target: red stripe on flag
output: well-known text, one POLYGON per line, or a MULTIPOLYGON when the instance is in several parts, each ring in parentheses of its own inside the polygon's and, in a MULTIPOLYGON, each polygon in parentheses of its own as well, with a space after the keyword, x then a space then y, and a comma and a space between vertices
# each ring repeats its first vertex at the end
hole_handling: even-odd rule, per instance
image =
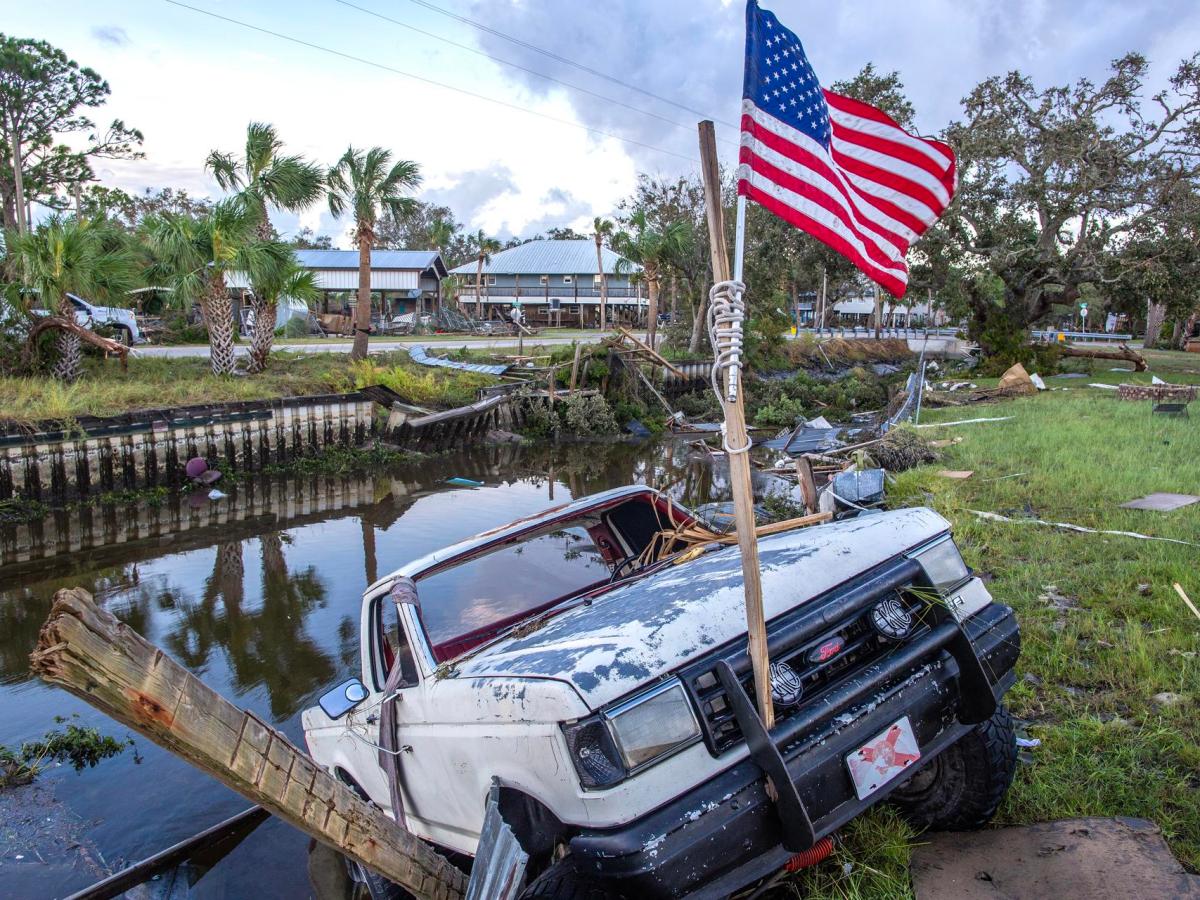
POLYGON ((835 138, 872 150, 922 169, 944 186, 948 194, 953 194, 954 182, 953 171, 948 175, 930 158, 910 146, 872 134, 856 130, 837 122, 832 122, 832 129, 835 138))
MULTIPOLYGON (((756 122, 748 115, 742 115, 742 133, 750 133, 756 140, 798 164, 812 169, 820 176, 835 186, 860 215, 866 218, 861 211, 861 206, 871 206, 910 229, 918 236, 929 227, 923 220, 896 205, 855 189, 831 164, 829 160, 795 144, 756 122)), ((907 250, 909 243, 906 237, 895 233, 883 226, 874 223, 870 226, 893 241, 899 249, 907 250)))
MULTIPOLYGON (((946 205, 928 189, 908 179, 852 157, 834 148, 831 154, 836 164, 842 169, 908 196, 928 207, 933 215, 933 219, 940 215, 946 205)), ((932 221, 921 226, 920 232, 926 230, 932 221)))
POLYGON ((956 157, 951 147, 944 142, 911 134, 904 129, 893 119, 881 110, 861 101, 823 89, 823 94, 830 105, 844 112, 888 125, 920 141, 936 151, 945 158, 952 175, 956 164, 956 157))
POLYGON ((825 192, 813 184, 804 182, 785 172, 753 153, 752 148, 742 147, 739 160, 772 182, 781 186, 825 209, 840 220, 845 227, 862 241, 868 257, 876 264, 886 267, 901 266, 906 246, 896 248, 900 255, 900 260, 888 257, 858 223, 847 214, 845 209, 825 192))
POLYGON ((825 226, 742 180, 739 184, 739 192, 779 217, 821 241, 847 258, 867 276, 878 283, 897 298, 904 297, 907 285, 907 266, 903 267, 906 273, 903 280, 889 272, 883 271, 862 256, 859 251, 840 235, 825 226))

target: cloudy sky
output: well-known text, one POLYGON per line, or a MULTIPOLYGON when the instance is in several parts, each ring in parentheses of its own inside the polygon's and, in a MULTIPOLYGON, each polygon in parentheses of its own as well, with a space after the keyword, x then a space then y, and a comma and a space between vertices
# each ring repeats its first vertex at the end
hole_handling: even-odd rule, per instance
MULTIPOLYGON (((209 149, 237 150, 248 120, 274 122, 291 149, 330 163, 348 146, 383 145, 423 167, 421 198, 449 205, 467 226, 503 236, 531 234, 556 225, 584 225, 595 215, 611 213, 641 172, 670 176, 698 168, 695 125, 701 113, 717 121, 722 156, 733 161, 740 90, 744 5, 738 0, 185 0, 58 0, 54 4, 6 1, 2 27, 11 35, 47 39, 110 81, 113 97, 96 118, 120 117, 145 132, 144 161, 100 163, 101 181, 133 191, 170 185, 208 196, 218 192, 202 169, 209 149)), ((1142 51, 1154 64, 1152 78, 1160 85, 1180 59, 1200 48, 1200 5, 1190 0, 955 0, 858 0, 848 3, 808 0, 761 0, 800 36, 823 83, 851 77, 866 62, 901 73, 922 131, 933 134, 958 113, 960 97, 984 77, 1018 67, 1042 85, 1104 75, 1109 60, 1129 50, 1142 51)), ((287 233, 307 224, 347 245, 344 227, 321 208, 278 218, 277 225, 287 233)))

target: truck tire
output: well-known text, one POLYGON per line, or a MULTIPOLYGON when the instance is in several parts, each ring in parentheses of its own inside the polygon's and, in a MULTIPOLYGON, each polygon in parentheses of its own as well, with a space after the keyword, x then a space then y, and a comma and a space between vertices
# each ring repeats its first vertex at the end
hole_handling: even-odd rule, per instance
POLYGON ((133 345, 132 333, 130 329, 123 325, 116 325, 112 327, 115 340, 122 345, 128 347, 133 345))
POLYGON ((973 830, 987 824, 995 814, 1013 779, 1017 757, 1014 728, 1011 716, 1004 706, 999 706, 991 718, 977 726, 921 769, 909 780, 890 795, 889 799, 911 823, 922 829, 941 830, 973 830))
POLYGON ((521 895, 521 900, 625 900, 624 896, 582 876, 575 868, 569 857, 552 866, 537 877, 521 895))

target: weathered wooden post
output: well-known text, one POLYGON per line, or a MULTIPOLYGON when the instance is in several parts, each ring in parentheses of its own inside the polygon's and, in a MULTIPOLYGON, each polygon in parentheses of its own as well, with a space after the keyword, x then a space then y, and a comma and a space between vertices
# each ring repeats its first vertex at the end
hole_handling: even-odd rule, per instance
MULTIPOLYGON (((728 379, 730 387, 720 391, 725 421, 725 443, 729 464, 734 506, 736 533, 741 554, 748 633, 748 654, 751 661, 758 707, 764 724, 769 731, 775 723, 769 673, 767 639, 754 511, 750 462, 748 454, 749 439, 745 425, 740 360, 734 360, 730 369, 721 371, 721 377, 728 379)), ((732 281, 726 245, 714 123, 707 120, 699 123, 700 147, 714 282, 718 285, 732 281)), ((740 218, 744 216, 744 198, 739 202, 740 218)), ((741 277, 740 260, 735 278, 741 277)), ((714 341, 714 353, 720 354, 714 341)))
POLYGON ((234 706, 148 641, 94 603, 88 591, 79 588, 59 590, 30 661, 34 672, 49 683, 56 684, 226 784, 238 793, 318 840, 350 856, 424 899, 455 900, 464 896, 468 878, 434 850, 356 794, 254 714, 234 706))

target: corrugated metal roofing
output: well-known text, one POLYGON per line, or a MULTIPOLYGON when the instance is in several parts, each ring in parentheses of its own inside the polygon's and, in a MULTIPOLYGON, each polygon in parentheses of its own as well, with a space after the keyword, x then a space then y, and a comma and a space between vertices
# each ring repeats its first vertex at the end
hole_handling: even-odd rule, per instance
POLYGON ((500 375, 504 374, 511 366, 504 364, 492 364, 470 363, 438 357, 428 356, 425 346, 416 344, 407 344, 405 348, 414 362, 429 366, 457 369, 481 374, 500 375))
MULTIPOLYGON (((489 274, 507 275, 511 274, 536 275, 595 274, 597 270, 595 245, 593 240, 536 240, 492 254, 489 262, 485 263, 483 271, 489 274)), ((616 274, 617 263, 623 257, 604 247, 602 252, 605 274, 616 274)), ((477 262, 470 261, 452 270, 450 274, 475 275, 477 262)), ((629 264, 634 272, 640 268, 634 264, 629 264)))
MULTIPOLYGON (((371 255, 371 268, 376 269, 399 269, 423 271, 433 266, 439 258, 438 252, 433 250, 372 250, 371 255)), ((307 268, 318 269, 357 269, 359 263, 358 250, 296 250, 296 255, 300 263, 307 268)))

